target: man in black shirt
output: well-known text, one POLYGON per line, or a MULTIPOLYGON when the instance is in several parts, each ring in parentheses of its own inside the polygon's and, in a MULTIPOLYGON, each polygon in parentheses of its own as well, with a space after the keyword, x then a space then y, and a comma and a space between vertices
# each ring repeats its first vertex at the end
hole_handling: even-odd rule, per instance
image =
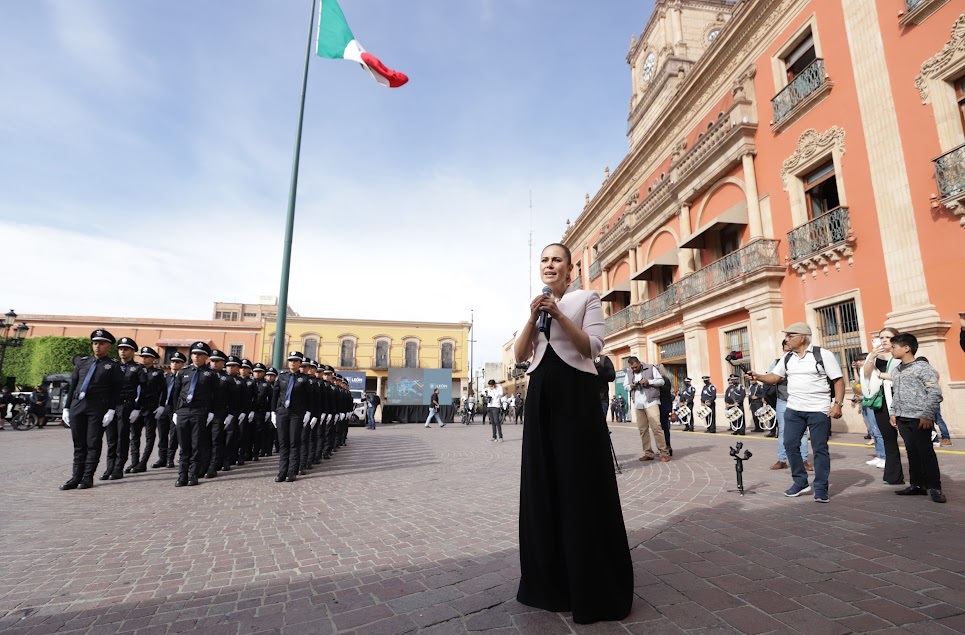
POLYGON ((99 461, 102 445, 102 427, 110 424, 114 419, 121 397, 122 374, 119 364, 107 356, 116 338, 106 330, 99 329, 91 333, 93 355, 82 358, 75 363, 65 400, 66 406, 62 412, 63 421, 70 426, 74 450, 72 477, 60 487, 61 490, 86 489, 93 486, 93 476, 99 461))
POLYGON ((175 468, 174 459, 178 446, 177 427, 172 425, 173 410, 169 403, 174 387, 175 376, 184 366, 186 359, 182 353, 174 352, 171 356, 170 362, 171 372, 164 372, 165 389, 159 409, 160 414, 156 415, 158 431, 158 446, 159 456, 158 461, 153 464, 151 468, 175 468))
POLYGON ((146 380, 145 368, 133 359, 138 349, 136 342, 130 337, 122 337, 117 342, 118 354, 120 358, 120 368, 122 377, 120 401, 117 408, 116 417, 106 426, 107 448, 107 460, 105 470, 99 479, 104 480, 118 480, 123 478, 124 469, 131 443, 131 422, 137 420, 141 414, 139 403, 140 389, 146 380))

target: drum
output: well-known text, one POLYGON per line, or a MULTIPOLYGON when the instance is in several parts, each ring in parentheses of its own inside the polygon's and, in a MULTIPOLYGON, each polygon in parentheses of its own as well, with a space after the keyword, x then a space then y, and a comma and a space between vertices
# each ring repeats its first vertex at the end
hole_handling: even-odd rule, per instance
POLYGON ((777 423, 776 412, 769 404, 765 403, 756 411, 755 415, 762 428, 769 431, 774 429, 777 423))
POLYGON ((682 425, 687 426, 690 424, 692 415, 690 408, 686 404, 678 406, 676 413, 678 420, 682 425))
POLYGON ((730 425, 731 430, 736 431, 740 430, 743 426, 743 411, 738 406, 734 405, 727 408, 725 416, 730 425))

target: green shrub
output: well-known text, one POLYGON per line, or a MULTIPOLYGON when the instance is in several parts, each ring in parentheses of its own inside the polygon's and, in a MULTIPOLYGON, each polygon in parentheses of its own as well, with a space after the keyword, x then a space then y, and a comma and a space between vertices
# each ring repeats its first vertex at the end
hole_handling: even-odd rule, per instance
MULTIPOLYGON (((7 348, 0 377, 0 384, 6 384, 8 378, 25 387, 33 387, 41 383, 44 375, 56 373, 70 373, 73 369, 73 358, 77 355, 91 355, 91 344, 88 338, 81 338, 48 336, 26 339, 18 348, 7 348)), ((111 357, 116 357, 116 347, 112 347, 111 357)))

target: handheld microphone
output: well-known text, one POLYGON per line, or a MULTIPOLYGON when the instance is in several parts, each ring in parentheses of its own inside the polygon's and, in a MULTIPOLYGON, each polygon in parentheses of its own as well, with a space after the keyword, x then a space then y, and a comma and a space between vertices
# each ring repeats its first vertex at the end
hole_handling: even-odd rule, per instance
MULTIPOLYGON (((537 326, 538 331, 543 332, 548 340, 550 337, 550 332, 552 317, 545 311, 541 311, 538 319, 537 326)), ((542 290, 542 294, 547 297, 550 297, 552 293, 552 289, 548 286, 544 286, 542 290)))

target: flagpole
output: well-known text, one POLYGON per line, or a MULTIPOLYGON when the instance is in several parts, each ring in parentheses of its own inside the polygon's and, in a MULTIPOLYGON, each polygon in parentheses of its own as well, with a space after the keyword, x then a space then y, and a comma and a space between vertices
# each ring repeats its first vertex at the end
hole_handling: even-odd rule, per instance
POLYGON ((286 330, 290 268, 299 165, 303 118, 309 66, 315 22, 316 0, 312 0, 312 5, 301 92, 289 196, 280 284, 273 356, 273 365, 277 368, 282 368, 285 357, 286 341, 286 330))

